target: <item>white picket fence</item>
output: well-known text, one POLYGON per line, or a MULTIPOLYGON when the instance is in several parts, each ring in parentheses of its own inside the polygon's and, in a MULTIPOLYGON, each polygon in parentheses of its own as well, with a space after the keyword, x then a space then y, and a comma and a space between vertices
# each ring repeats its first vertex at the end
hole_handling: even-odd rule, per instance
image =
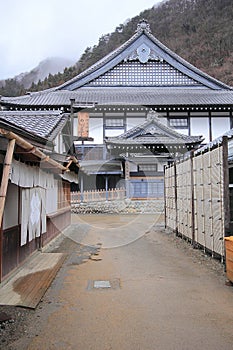
POLYGON ((118 189, 109 189, 108 191, 104 190, 97 190, 83 191, 83 193, 79 192, 81 191, 75 192, 71 192, 71 204, 76 204, 84 202, 88 203, 89 202, 109 201, 116 200, 121 200, 125 198, 126 197, 126 193, 125 188, 120 188, 118 189))

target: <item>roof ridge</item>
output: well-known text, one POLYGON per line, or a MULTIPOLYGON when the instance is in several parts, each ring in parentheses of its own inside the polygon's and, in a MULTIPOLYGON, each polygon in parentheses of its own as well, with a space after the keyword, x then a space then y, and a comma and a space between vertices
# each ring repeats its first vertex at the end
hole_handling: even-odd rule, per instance
POLYGON ((133 36, 131 36, 128 40, 111 52, 103 57, 95 63, 71 79, 59 86, 54 89, 59 90, 71 83, 75 82, 75 81, 80 79, 95 71, 96 70, 104 64, 111 60, 111 59, 121 51, 123 50, 141 35, 141 33, 140 32, 136 32, 133 36))
MULTIPOLYGON (((125 42, 113 51, 108 54, 82 72, 77 75, 63 84, 55 88, 56 91, 62 90, 69 86, 79 82, 81 83, 78 86, 74 87, 76 89, 84 86, 89 82, 84 80, 91 74, 93 75, 97 70, 109 63, 115 58, 119 57, 131 44, 143 35, 144 35, 163 52, 168 57, 163 59, 172 66, 172 64, 170 61, 174 60, 180 67, 173 66, 182 73, 187 75, 189 77, 197 80, 199 76, 201 79, 198 80, 201 84, 209 88, 213 89, 224 88, 222 89, 232 90, 233 88, 207 74, 196 67, 184 59, 166 46, 155 37, 152 33, 149 25, 146 20, 142 19, 138 23, 136 32, 125 42), (182 65, 183 66, 190 71, 185 73, 182 69, 182 65), (192 77, 189 73, 193 73, 196 77, 192 77), (205 79, 206 81, 201 80, 205 79)), ((118 64, 117 62, 111 62, 114 66, 118 64)), ((93 80, 93 77, 90 77, 90 80, 93 80)), ((122 56, 122 61, 124 58, 122 56)))
POLYGON ((164 50, 170 54, 168 55, 170 55, 178 61, 180 62, 192 70, 205 78, 209 79, 214 82, 230 90, 233 90, 233 87, 226 84, 215 78, 204 72, 183 58, 168 47, 156 38, 151 32, 147 32, 147 34, 150 38, 152 40, 159 46, 164 50))

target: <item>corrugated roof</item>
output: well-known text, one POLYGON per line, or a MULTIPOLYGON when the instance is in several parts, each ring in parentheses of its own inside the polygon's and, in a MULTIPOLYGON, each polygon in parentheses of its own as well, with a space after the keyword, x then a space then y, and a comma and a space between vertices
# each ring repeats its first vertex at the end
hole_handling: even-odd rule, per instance
POLYGON ((9 125, 14 127, 19 128, 33 135, 52 141, 63 127, 67 121, 68 115, 58 112, 50 111, 0 111, 0 123, 2 122, 9 125))
POLYGON ((83 103, 96 103, 100 105, 131 105, 166 106, 196 106, 233 105, 233 91, 229 90, 213 90, 202 88, 203 89, 194 88, 190 89, 178 88, 138 87, 133 87, 105 88, 91 87, 87 88, 83 87, 75 91, 56 91, 32 93, 28 95, 20 97, 2 97, 1 101, 4 104, 24 107, 28 106, 35 107, 43 107, 47 106, 58 107, 65 106, 69 107, 71 103, 70 99, 74 99, 77 106, 83 103))

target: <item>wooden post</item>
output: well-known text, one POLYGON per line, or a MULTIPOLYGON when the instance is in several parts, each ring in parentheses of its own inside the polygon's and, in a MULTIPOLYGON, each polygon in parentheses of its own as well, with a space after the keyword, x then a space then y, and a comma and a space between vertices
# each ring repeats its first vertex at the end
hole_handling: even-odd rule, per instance
POLYGON ((7 191, 9 175, 11 166, 14 149, 15 143, 15 139, 9 141, 7 148, 4 164, 2 180, 0 190, 0 223, 2 223, 2 220, 5 202, 6 195, 7 191))
POLYGON ((177 191, 178 193, 177 186, 177 169, 176 164, 177 164, 175 160, 174 165, 174 189, 175 205, 175 228, 176 226, 175 232, 175 236, 178 236, 178 195, 177 191))
POLYGON ((191 222, 192 228, 191 226, 192 234, 192 244, 194 247, 195 243, 195 209, 194 192, 194 170, 193 165, 194 151, 192 150, 190 154, 190 160, 191 184, 191 222))
POLYGON ((84 200, 84 183, 83 174, 81 174, 80 185, 81 201, 82 203, 84 200))
MULTIPOLYGON (((222 142, 223 162, 223 166, 222 164, 223 170, 223 196, 224 216, 224 222, 225 226, 224 229, 224 233, 225 237, 231 235, 230 230, 230 208, 229 187, 229 176, 228 155, 228 138, 227 136, 223 136, 222 142)), ((225 241, 224 243, 224 258, 222 258, 222 262, 224 262, 225 270, 226 273, 226 256, 225 241)))
POLYGON ((106 175, 105 180, 105 184, 106 198, 105 198, 107 202, 109 198, 108 191, 108 175, 106 175))
POLYGON ((212 122, 211 115, 211 111, 209 111, 209 115, 208 119, 209 123, 209 142, 212 142, 212 122))
POLYGON ((2 274, 2 238, 3 240, 2 233, 2 220, 4 211, 6 195, 8 186, 9 175, 12 162, 13 155, 15 144, 15 139, 11 139, 8 143, 6 154, 4 162, 4 165, 2 178, 0 190, 0 220, 1 226, 0 247, 0 280, 1 282, 2 274))
POLYGON ((168 166, 164 165, 164 207, 165 223, 165 230, 167 227, 167 212, 166 207, 167 203, 166 192, 166 171, 167 167, 168 166))
POLYGON ((229 176, 228 157, 228 138, 227 136, 223 136, 222 147, 223 145, 223 182, 224 180, 223 187, 223 197, 224 195, 223 201, 224 205, 225 223, 225 236, 229 236, 230 218, 230 210, 229 191, 229 176))

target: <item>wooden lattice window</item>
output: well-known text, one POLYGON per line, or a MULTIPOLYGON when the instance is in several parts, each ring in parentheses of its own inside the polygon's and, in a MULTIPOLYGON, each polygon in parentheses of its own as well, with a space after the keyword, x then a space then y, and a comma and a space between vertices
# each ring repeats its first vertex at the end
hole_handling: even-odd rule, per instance
POLYGON ((65 181, 58 181, 58 209, 66 208, 66 207, 70 206, 71 201, 70 188, 70 183, 69 183, 65 181))
POLYGON ((138 167, 139 171, 146 172, 157 172, 158 170, 158 164, 139 164, 138 167))
POLYGON ((124 119, 122 118, 107 118, 105 121, 106 128, 107 127, 124 127, 124 119))
POLYGON ((188 126, 188 119, 186 118, 172 118, 170 119, 169 120, 169 124, 171 127, 180 128, 187 128, 188 126))

